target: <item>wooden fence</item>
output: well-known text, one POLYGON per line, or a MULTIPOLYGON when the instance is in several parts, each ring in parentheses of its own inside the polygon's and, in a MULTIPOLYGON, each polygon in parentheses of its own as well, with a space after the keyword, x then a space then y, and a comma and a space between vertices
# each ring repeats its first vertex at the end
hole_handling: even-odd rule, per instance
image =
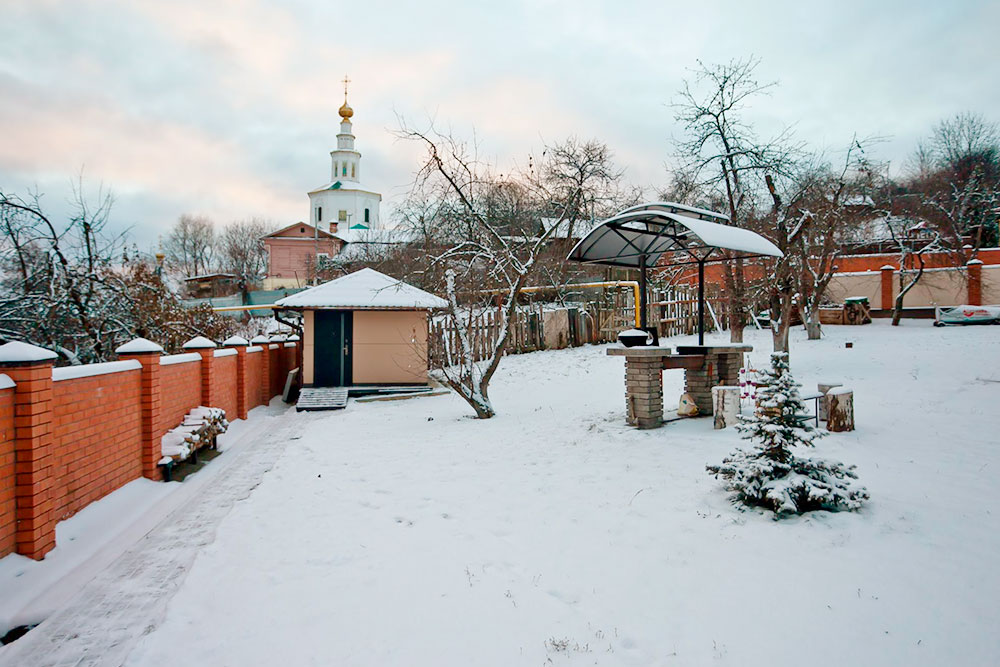
MULTIPOLYGON (((590 301, 562 306, 551 304, 526 304, 518 307, 505 354, 517 354, 546 349, 555 349, 616 341, 619 332, 635 326, 635 306, 632 289, 605 289, 600 297, 590 301)), ((647 319, 650 326, 657 326, 661 337, 690 334, 697 332, 697 288, 681 285, 652 291, 647 319)), ((480 361, 490 357, 499 333, 499 309, 485 308, 471 314, 467 332, 475 361, 480 361)), ((455 360, 459 349, 458 332, 446 318, 434 318, 430 325, 429 348, 430 367, 437 368, 455 360)), ((705 323, 707 332, 726 325, 725 299, 712 295, 705 297, 711 309, 706 308, 705 323)))

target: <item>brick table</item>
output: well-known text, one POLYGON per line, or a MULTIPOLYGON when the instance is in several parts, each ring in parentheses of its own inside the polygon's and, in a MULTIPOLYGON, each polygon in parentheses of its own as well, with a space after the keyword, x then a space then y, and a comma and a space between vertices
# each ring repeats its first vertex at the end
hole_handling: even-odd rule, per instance
POLYGON ((738 385, 738 373, 743 361, 743 354, 752 350, 752 345, 679 346, 675 355, 669 347, 614 347, 607 350, 608 356, 624 356, 626 364, 626 399, 627 423, 641 429, 659 428, 663 420, 662 370, 666 369, 685 368, 685 392, 691 395, 703 416, 713 414, 711 389, 715 385, 738 385))

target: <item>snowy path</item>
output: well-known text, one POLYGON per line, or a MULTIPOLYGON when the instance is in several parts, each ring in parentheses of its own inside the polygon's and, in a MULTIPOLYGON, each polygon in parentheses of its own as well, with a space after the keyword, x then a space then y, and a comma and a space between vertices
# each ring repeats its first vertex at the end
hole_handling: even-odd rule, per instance
POLYGON ((0 653, 0 663, 3 667, 84 666, 120 666, 138 640, 161 621, 170 598, 177 592, 199 550, 213 540, 217 526, 239 500, 245 500, 281 455, 297 423, 289 411, 282 416, 262 421, 256 428, 266 427, 240 446, 232 460, 215 459, 226 468, 171 514, 156 528, 90 582, 60 611, 0 653))

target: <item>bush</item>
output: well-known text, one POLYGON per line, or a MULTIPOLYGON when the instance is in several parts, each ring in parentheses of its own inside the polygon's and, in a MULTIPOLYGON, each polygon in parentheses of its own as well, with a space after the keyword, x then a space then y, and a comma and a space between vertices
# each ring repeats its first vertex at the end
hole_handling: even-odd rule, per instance
POLYGON ((789 372, 786 353, 774 353, 771 358, 771 369, 763 372, 761 379, 763 384, 758 390, 758 409, 752 417, 742 417, 737 429, 754 444, 750 450, 739 449, 717 465, 705 466, 711 474, 727 479, 727 488, 734 492, 734 501, 750 506, 767 508, 779 515, 799 514, 814 510, 857 510, 869 496, 867 489, 856 484, 855 466, 818 458, 801 458, 794 455, 792 448, 799 446, 813 446, 813 441, 829 434, 824 430, 813 427, 797 417, 806 411, 798 390, 799 386, 789 372))

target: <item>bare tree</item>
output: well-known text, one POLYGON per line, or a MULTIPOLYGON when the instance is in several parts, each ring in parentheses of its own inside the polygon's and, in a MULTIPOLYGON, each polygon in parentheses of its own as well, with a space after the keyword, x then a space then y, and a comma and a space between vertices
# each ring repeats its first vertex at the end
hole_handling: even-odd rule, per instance
POLYGON ((263 237, 276 229, 276 225, 271 221, 255 217, 244 220, 233 222, 223 228, 218 240, 220 266, 226 272, 236 276, 238 287, 245 297, 251 289, 263 279, 267 272, 267 252, 263 237))
POLYGON ((163 283, 157 270, 141 268, 148 263, 133 249, 127 248, 125 235, 115 235, 105 232, 114 199, 108 194, 99 194, 96 207, 89 205, 82 193, 82 186, 76 186, 74 212, 66 223, 55 221, 44 212, 39 195, 24 197, 0 192, 0 225, 5 233, 0 242, 0 340, 18 340, 46 347, 58 353, 64 363, 77 364, 113 360, 115 347, 147 331, 159 333, 169 330, 179 336, 211 335, 224 331, 225 324, 208 309, 185 309, 163 283))
MULTIPOLYGON (((759 140, 752 128, 742 117, 743 110, 754 97, 765 94, 775 83, 759 84, 754 75, 759 60, 750 58, 721 65, 706 65, 700 61, 692 80, 685 81, 675 106, 677 120, 685 126, 686 138, 677 143, 677 152, 683 177, 675 180, 695 203, 708 207, 723 207, 734 226, 746 227, 753 211, 754 201, 763 185, 763 173, 782 174, 790 156, 797 147, 789 145, 785 134, 767 141, 759 140)), ((743 258, 734 257, 724 263, 724 280, 729 299, 729 321, 732 342, 741 342, 746 305, 746 283, 743 258)))
POLYGON ((191 277, 208 273, 213 270, 216 253, 216 240, 214 226, 208 217, 185 214, 180 217, 171 230, 164 244, 167 265, 170 270, 185 277, 191 277))
POLYGON ((426 149, 426 159, 416 176, 414 187, 420 201, 433 203, 430 212, 448 247, 429 259, 429 264, 443 273, 443 285, 439 285, 447 297, 446 319, 457 334, 457 349, 451 349, 442 341, 431 341, 444 349, 445 359, 442 370, 446 381, 473 409, 479 418, 490 418, 497 413, 489 396, 489 385, 506 349, 517 311, 519 293, 534 272, 539 255, 552 234, 579 205, 580 188, 555 193, 546 189, 539 179, 523 175, 499 175, 477 159, 473 149, 450 136, 430 131, 418 131, 403 124, 398 136, 422 143, 426 149), (484 361, 477 362, 474 349, 473 328, 477 309, 494 303, 497 310, 499 330, 484 361), (556 211, 558 216, 548 224, 542 222, 542 213, 556 211))

